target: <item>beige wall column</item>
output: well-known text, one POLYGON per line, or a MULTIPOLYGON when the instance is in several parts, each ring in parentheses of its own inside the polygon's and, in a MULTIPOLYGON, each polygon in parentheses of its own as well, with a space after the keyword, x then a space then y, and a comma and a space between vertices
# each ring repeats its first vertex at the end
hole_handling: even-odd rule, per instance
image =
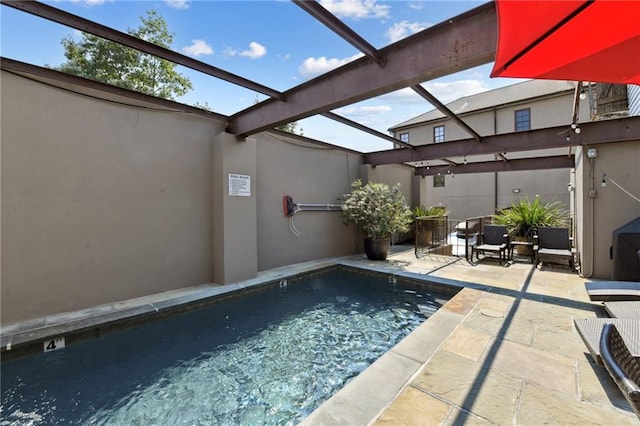
POLYGON ((576 214, 576 248, 579 256, 579 260, 581 276, 588 278, 592 277, 594 270, 593 258, 594 238, 593 207, 594 199, 590 196, 590 192, 593 188, 593 179, 591 169, 591 162, 587 157, 584 149, 580 146, 576 152, 575 186, 574 190, 575 194, 576 214))
POLYGON ((576 167, 576 181, 582 177, 583 183, 580 189, 581 199, 575 200, 579 211, 582 206, 582 231, 578 235, 583 237, 581 257, 583 264, 582 274, 587 277, 602 279, 613 279, 614 262, 610 257, 610 251, 613 241, 613 231, 640 216, 640 204, 637 199, 640 192, 640 141, 628 141, 630 142, 605 144, 597 146, 590 159, 587 148, 582 148, 580 165, 576 167), (601 186, 604 178, 606 186, 601 186))
POLYGON ((213 253, 214 281, 218 283, 230 283, 252 278, 257 275, 257 214, 256 191, 257 184, 256 165, 256 140, 248 138, 244 141, 238 141, 235 136, 227 133, 220 133, 214 139, 213 216, 214 249, 213 253))

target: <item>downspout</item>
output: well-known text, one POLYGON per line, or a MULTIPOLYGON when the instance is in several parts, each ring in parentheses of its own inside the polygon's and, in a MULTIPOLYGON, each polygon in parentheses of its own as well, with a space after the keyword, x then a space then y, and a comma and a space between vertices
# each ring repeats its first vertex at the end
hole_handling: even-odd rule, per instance
POLYGON ((582 278, 589 278, 593 275, 594 269, 594 264, 595 258, 594 249, 595 245, 594 240, 594 201, 596 193, 594 183, 594 160, 595 160, 592 156, 590 159, 589 157, 590 163, 589 190, 588 194, 589 198, 589 207, 590 215, 589 222, 590 248, 590 252, 591 260, 590 262, 591 270, 588 274, 584 274, 582 270, 579 276, 582 278))
MULTIPOLYGON (((498 172, 494 172, 494 214, 497 213, 498 199, 498 172)), ((495 105, 493 108, 493 119, 494 125, 493 134, 497 136, 497 109, 495 105)))

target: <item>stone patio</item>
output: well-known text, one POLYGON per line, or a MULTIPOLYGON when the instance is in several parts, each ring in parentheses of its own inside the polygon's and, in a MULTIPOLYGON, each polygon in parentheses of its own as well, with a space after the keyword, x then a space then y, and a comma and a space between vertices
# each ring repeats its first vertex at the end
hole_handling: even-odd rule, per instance
POLYGON ((463 259, 442 267, 448 259, 426 258, 417 259, 409 249, 390 256, 388 263, 404 271, 453 280, 485 285, 486 289, 466 288, 440 310, 459 314, 460 322, 391 402, 372 423, 378 425, 483 424, 517 425, 550 424, 610 425, 638 424, 638 419, 603 367, 595 363, 573 325, 573 318, 604 316, 601 305, 589 301, 584 285, 587 280, 574 273, 567 267, 544 266, 536 268, 524 259, 502 268, 497 261, 488 259, 472 264, 463 259))

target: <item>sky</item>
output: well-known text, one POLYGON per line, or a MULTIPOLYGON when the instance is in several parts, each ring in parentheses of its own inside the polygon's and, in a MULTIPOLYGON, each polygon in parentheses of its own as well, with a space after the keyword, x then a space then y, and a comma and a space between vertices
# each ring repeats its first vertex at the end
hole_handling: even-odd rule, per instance
MULTIPOLYGON (((164 18, 174 36, 172 49, 211 65, 279 91, 289 89, 358 57, 359 51, 292 2, 283 0, 235 1, 202 0, 55 0, 44 2, 52 6, 124 32, 138 27, 147 10, 155 10, 164 18)), ((430 1, 328 0, 320 0, 321 4, 377 49, 485 3, 481 1, 446 0, 430 1)), ((60 40, 65 37, 81 38, 79 31, 4 6, 0 7, 1 39, 1 56, 37 65, 58 66, 66 61, 60 40)), ((337 109, 333 112, 386 134, 390 127, 433 109, 429 103, 408 88, 337 109)), ((266 96, 178 65, 177 70, 191 80, 194 90, 175 100, 192 105, 205 105, 218 113, 230 115, 263 100, 266 96)), ((516 83, 523 80, 503 78, 489 79, 492 63, 423 83, 424 87, 442 102, 447 103, 462 97, 516 83)), ((305 136, 363 152, 392 149, 390 142, 322 117, 298 120, 297 127, 305 136)))

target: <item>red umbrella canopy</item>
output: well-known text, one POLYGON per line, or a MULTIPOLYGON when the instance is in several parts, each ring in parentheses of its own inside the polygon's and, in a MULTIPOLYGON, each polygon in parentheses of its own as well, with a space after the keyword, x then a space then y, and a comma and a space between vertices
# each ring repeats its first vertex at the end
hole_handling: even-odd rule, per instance
POLYGON ((518 0, 496 0, 498 20, 498 43, 495 63, 490 77, 508 77, 584 81, 626 84, 640 84, 640 0, 544 0, 540 1, 518 0))

